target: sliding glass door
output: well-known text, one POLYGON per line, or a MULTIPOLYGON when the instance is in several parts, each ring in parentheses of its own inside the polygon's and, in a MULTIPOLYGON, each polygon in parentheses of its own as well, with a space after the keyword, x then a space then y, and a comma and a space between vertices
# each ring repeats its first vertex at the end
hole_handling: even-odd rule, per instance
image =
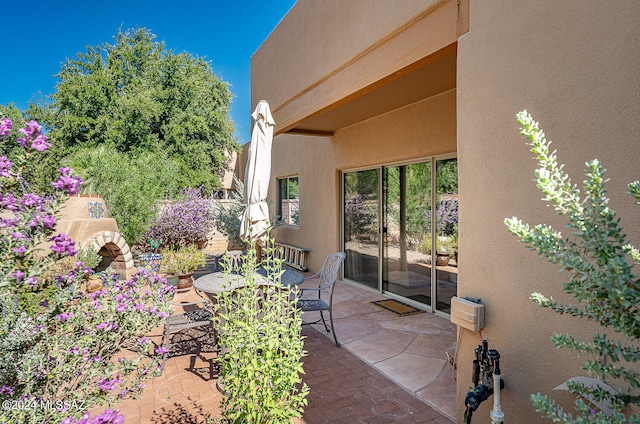
POLYGON ((432 304, 437 310, 450 313, 451 298, 457 294, 458 256, 458 184, 457 159, 436 160, 434 204, 435 213, 434 226, 435 258, 434 277, 436 282, 434 296, 436 302, 432 304))
POLYGON ((430 234, 431 222, 429 207, 431 200, 431 161, 413 164, 387 167, 383 167, 383 178, 384 218, 382 252, 383 261, 382 276, 382 290, 430 306, 431 292, 431 269, 429 265, 429 254, 426 250, 424 238, 430 234))
POLYGON ((343 187, 343 206, 344 214, 343 235, 344 251, 347 255, 345 263, 345 277, 377 289, 379 284, 379 255, 378 244, 379 222, 379 170, 374 168, 369 170, 352 172, 344 174, 343 187))
POLYGON ((344 239, 344 249, 347 254, 347 262, 345 266, 345 278, 361 283, 389 295, 432 310, 450 313, 450 298, 457 293, 457 230, 458 226, 457 159, 433 159, 420 162, 387 166, 361 171, 343 173, 344 239))

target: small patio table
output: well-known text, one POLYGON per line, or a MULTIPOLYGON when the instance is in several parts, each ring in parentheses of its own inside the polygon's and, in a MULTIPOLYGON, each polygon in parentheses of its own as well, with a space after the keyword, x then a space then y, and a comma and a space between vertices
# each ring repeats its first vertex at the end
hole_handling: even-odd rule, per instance
MULTIPOLYGON (((225 276, 224 272, 215 272, 199 277, 194 281, 193 286, 197 291, 214 294, 244 286, 246 283, 245 276, 231 273, 225 276)), ((281 285, 290 289, 300 284, 304 281, 304 276, 296 271, 286 269, 281 277, 281 285)), ((260 267, 257 271, 257 282, 261 284, 268 284, 267 271, 260 267)))

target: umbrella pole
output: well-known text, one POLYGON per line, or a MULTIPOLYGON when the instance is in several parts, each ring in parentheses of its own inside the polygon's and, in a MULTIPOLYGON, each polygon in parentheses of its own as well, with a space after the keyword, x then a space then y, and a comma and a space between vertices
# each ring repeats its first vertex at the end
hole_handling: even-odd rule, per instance
POLYGON ((257 240, 255 244, 256 258, 256 263, 258 266, 261 265, 262 259, 262 244, 261 240, 257 240))

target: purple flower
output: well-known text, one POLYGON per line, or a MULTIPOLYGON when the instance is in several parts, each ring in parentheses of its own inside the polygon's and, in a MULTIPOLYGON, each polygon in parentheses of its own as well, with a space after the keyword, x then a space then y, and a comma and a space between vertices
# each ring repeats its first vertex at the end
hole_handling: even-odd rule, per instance
POLYGON ((71 240, 69 236, 61 232, 59 235, 53 237, 48 241, 53 241, 55 244, 51 248, 51 250, 62 255, 74 256, 78 252, 75 249, 75 241, 71 240))
POLYGON ((6 137, 10 132, 12 128, 12 122, 11 120, 7 118, 3 118, 0 122, 0 137, 6 137))
POLYGON ((42 205, 45 201, 44 199, 35 194, 31 193, 26 193, 28 194, 25 194, 20 202, 21 205, 26 207, 30 207, 42 205))
POLYGON ((10 233, 13 239, 18 240, 24 240, 29 238, 25 235, 16 231, 11 231, 10 233))
POLYGON ((39 133, 41 129, 41 126, 36 121, 32 120, 26 123, 26 128, 17 130, 20 132, 31 138, 35 134, 39 133))
POLYGON ((33 228, 42 223, 42 225, 46 228, 52 228, 54 227, 56 222, 56 218, 52 216, 46 215, 44 216, 35 216, 29 223, 29 227, 33 228))
POLYGON ((15 270, 17 271, 11 272, 8 275, 15 278, 17 282, 21 281, 25 274, 21 271, 19 270, 15 270))
POLYGON ((83 182, 82 178, 76 177, 70 177, 70 168, 64 167, 58 169, 61 174, 57 182, 51 183, 51 185, 59 190, 63 191, 67 191, 71 195, 78 194, 80 191, 80 187, 83 182))
POLYGON ((30 287, 34 287, 37 285, 38 281, 36 277, 32 276, 28 276, 25 280, 25 283, 30 287))
POLYGON ((45 216, 41 219, 43 220, 43 225, 47 228, 53 228, 57 220, 56 219, 54 216, 45 216))
POLYGON ((169 352, 167 348, 165 347, 159 347, 155 349, 155 352, 158 354, 164 354, 169 352))
POLYGON ((26 251, 26 247, 23 245, 20 246, 16 248, 12 248, 12 251, 16 253, 18 256, 22 256, 24 255, 26 251))
POLYGON ((22 128, 17 131, 25 136, 17 138, 17 141, 21 147, 26 147, 29 141, 34 139, 41 135, 40 134, 41 126, 37 122, 32 120, 26 124, 26 128, 22 128))
POLYGON ((96 329, 102 331, 104 330, 109 331, 114 329, 118 326, 111 322, 103 322, 97 325, 96 324, 96 329))
MULTIPOLYGON (((86 424, 123 424, 125 420, 124 414, 120 414, 118 409, 115 410, 107 409, 104 412, 97 415, 92 418, 87 417, 86 424)), ((76 424, 82 424, 84 423, 77 422, 76 424)))
POLYGON ((31 147, 36 150, 41 152, 47 150, 47 148, 51 146, 51 144, 47 142, 47 137, 41 134, 39 134, 32 142, 32 143, 31 147))
POLYGON ((56 316, 56 320, 57 318, 60 322, 64 322, 68 320, 69 319, 74 317, 74 313, 73 312, 69 313, 64 312, 60 314, 57 314, 56 316))
POLYGON ((115 389, 120 381, 119 377, 115 377, 117 378, 111 379, 113 380, 105 379, 98 381, 97 385, 100 390, 107 391, 115 389))
POLYGON ((142 345, 146 344, 147 343, 151 340, 149 337, 140 337, 142 338, 138 339, 137 344, 142 345))
POLYGON ((0 206, 1 206, 9 210, 16 210, 16 203, 17 201, 15 197, 11 194, 5 194, 4 196, 0 196, 0 206))
POLYGON ((11 175, 10 171, 13 165, 13 163, 5 156, 1 156, 0 159, 0 177, 10 177, 11 175))
POLYGON ((0 388, 0 395, 10 395, 14 393, 14 389, 11 387, 4 385, 3 384, 0 388))

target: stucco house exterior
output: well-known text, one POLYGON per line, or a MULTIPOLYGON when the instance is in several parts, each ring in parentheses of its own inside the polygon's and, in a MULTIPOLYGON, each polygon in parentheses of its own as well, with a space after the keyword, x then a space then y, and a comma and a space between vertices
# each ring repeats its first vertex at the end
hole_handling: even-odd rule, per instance
MULTIPOLYGON (((515 113, 526 108, 541 124, 575 183, 582 182, 585 161, 599 158, 608 170, 611 207, 617 211, 631 242, 640 245, 640 213, 626 192, 628 183, 640 178, 640 25, 640 3, 635 0, 613 2, 540 0, 532 2, 457 0, 299 0, 251 58, 252 104, 267 99, 276 123, 269 194, 273 215, 287 213, 288 224, 275 230, 278 241, 308 249, 307 266, 316 271, 330 252, 347 251, 343 279, 421 307, 447 320, 450 315, 450 298, 454 295, 481 299, 485 307, 485 325, 480 333, 460 329, 457 357, 457 422, 463 422, 464 396, 471 384, 473 352, 483 337, 502 354, 502 370, 507 382, 501 401, 509 423, 545 422, 531 406, 529 395, 540 391, 570 405, 570 395, 551 390, 580 371, 585 359, 554 347, 549 338, 557 332, 588 336, 598 329, 588 323, 558 316, 535 305, 528 297, 535 291, 562 299, 564 275, 508 234, 503 220, 514 215, 531 224, 546 223, 563 229, 565 221, 543 202, 532 178, 536 165, 518 130, 515 113), (455 240, 448 263, 437 262, 435 245, 455 240)), ((489 401, 474 416, 474 423, 489 422, 489 401)))

